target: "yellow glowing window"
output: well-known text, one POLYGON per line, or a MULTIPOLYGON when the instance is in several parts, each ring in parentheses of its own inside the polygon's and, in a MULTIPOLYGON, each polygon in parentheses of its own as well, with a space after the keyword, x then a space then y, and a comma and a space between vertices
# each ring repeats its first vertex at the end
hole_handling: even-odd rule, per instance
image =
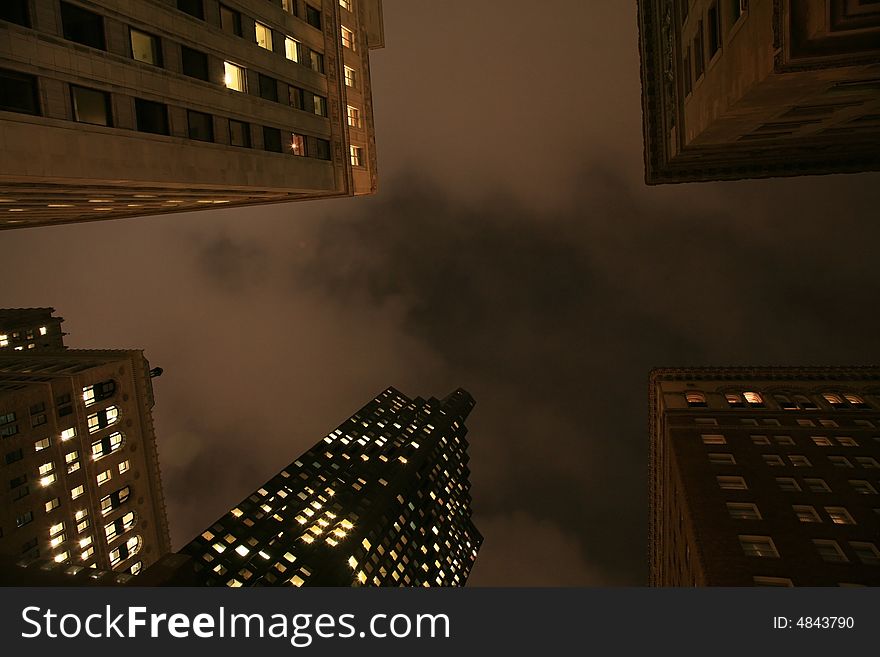
POLYGON ((342 42, 343 46, 351 49, 355 51, 355 36, 354 32, 350 29, 346 27, 342 26, 341 29, 341 34, 342 42))
POLYGON ((300 44, 294 39, 286 35, 285 40, 285 54, 287 59, 295 62, 299 62, 299 50, 300 44))
POLYGON ((224 64, 224 83, 227 88, 239 92, 246 92, 246 78, 245 69, 230 62, 226 61, 224 64))
POLYGON ((295 575, 289 580, 292 585, 297 587, 301 587, 304 583, 304 581, 299 575, 295 575))
POLYGON ((242 545, 240 545, 234 549, 241 556, 246 556, 249 552, 248 548, 242 545))
POLYGON ((74 438, 76 435, 76 428, 72 427, 62 431, 60 435, 60 440, 65 441, 74 438))
POLYGON ((260 47, 271 51, 273 48, 272 32, 271 28, 259 22, 255 22, 255 28, 256 42, 260 47))

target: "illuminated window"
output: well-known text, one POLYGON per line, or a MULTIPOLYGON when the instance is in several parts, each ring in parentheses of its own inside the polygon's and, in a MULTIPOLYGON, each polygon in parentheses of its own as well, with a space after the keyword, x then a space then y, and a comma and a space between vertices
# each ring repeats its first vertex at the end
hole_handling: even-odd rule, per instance
POLYGON ((85 406, 90 406, 98 402, 112 397, 115 393, 116 385, 113 380, 108 380, 87 386, 82 389, 83 398, 85 406))
POLYGON ((291 138, 290 149, 293 154, 299 156, 305 156, 306 154, 305 140, 304 136, 293 133, 291 133, 291 138))
POLYGON ((351 49, 355 51, 355 35, 353 31, 343 25, 341 28, 341 34, 342 42, 343 46, 351 49))
POLYGON ((92 443, 91 450, 93 460, 97 460, 114 452, 120 449, 124 442, 124 435, 120 432, 113 432, 113 433, 99 440, 92 443))
POLYGON ((129 470, 130 468, 130 464, 129 460, 124 460, 118 464, 118 470, 119 474, 123 474, 129 470))
POLYGON ((224 61, 224 83, 227 88, 240 92, 246 92, 246 79, 245 70, 241 67, 234 64, 228 61, 224 61))
POLYGON ((685 397, 688 407, 703 407, 707 406, 705 395, 703 393, 694 391, 689 391, 685 393, 685 397))
POLYGON ((80 485, 71 489, 71 498, 76 499, 84 494, 84 485, 80 485))
POLYGON ((742 393, 745 400, 750 406, 755 407, 763 407, 764 405, 763 399, 759 392, 748 391, 742 393))
POLYGON ((106 515, 116 508, 120 507, 124 503, 125 503, 130 495, 130 488, 126 486, 100 499, 100 503, 102 514, 106 515))
POLYGON ((867 408, 868 406, 865 402, 863 398, 858 395, 852 394, 845 394, 844 397, 847 402, 851 405, 858 408, 867 408))
POLYGON ((357 70, 346 65, 344 67, 345 82, 346 86, 353 88, 357 88, 358 84, 357 70))
POLYGON ((701 437, 703 444, 726 444, 725 436, 717 434, 702 434, 701 437))
POLYGON ((838 394, 832 393, 823 393, 822 396, 832 407, 837 408, 842 408, 846 406, 846 404, 842 396, 838 394))
POLYGON ((45 503, 45 512, 48 513, 52 511, 60 506, 60 499, 57 497, 50 500, 45 503))
POLYGON ((142 544, 142 540, 140 536, 134 536, 127 540, 125 544, 119 546, 110 552, 110 559, 111 567, 114 567, 126 559, 136 554, 140 549, 142 544))
POLYGON ((36 442, 34 446, 36 452, 38 452, 48 448, 51 444, 50 438, 46 438, 36 442))
POLYGON ((362 122, 360 112, 358 108, 348 105, 347 108, 347 115, 348 125, 355 128, 362 128, 362 122))
POLYGON ((733 454, 725 453, 709 453, 708 456, 709 462, 714 465, 735 465, 736 463, 735 459, 733 454))
POLYGON ((107 482, 111 480, 112 476, 112 471, 109 469, 101 472, 96 476, 97 485, 100 486, 107 482))
POLYGON ((100 411, 87 417, 88 428, 90 433, 94 433, 113 424, 118 421, 119 412, 116 406, 111 406, 106 409, 100 411))
POLYGON ((761 515, 756 505, 751 503, 741 503, 727 502, 726 505, 729 514, 732 519, 755 520, 761 520, 761 515))
POLYGON ((80 452, 76 451, 65 454, 65 460, 67 467, 67 473, 71 474, 75 472, 80 469, 79 453, 80 452))
POLYGON ((799 521, 805 523, 821 523, 821 519, 814 507, 807 505, 792 505, 792 508, 799 521))
POLYGON ((363 159, 363 149, 360 147, 354 145, 350 145, 350 161, 352 166, 360 167, 364 166, 363 159))
POLYGON ((257 45, 258 45, 262 48, 269 50, 273 50, 273 45, 272 32, 271 28, 259 22, 255 22, 255 32, 257 45))
POLYGON ((74 438, 76 435, 76 429, 77 428, 74 427, 63 430, 60 435, 60 440, 65 441, 74 438))
POLYGON ((836 541, 832 540, 818 539, 813 539, 813 543, 822 559, 827 562, 838 563, 847 562, 849 561, 836 541))
POLYGON ((286 35, 285 40, 285 55, 287 59, 296 62, 300 62, 300 56, 299 54, 301 45, 294 39, 286 35))
POLYGON ((825 510, 831 520, 835 524, 848 525, 852 525, 856 524, 851 515, 845 507, 827 507, 826 505, 825 510))
POLYGON ((352 11, 352 0, 339 0, 339 4, 340 6, 348 11, 352 11))
POLYGON ((737 476, 717 476, 716 479, 718 484, 721 489, 730 490, 746 490, 748 487, 743 477, 737 476))
POLYGON ((866 542, 858 542, 850 541, 849 544, 861 562, 867 565, 880 565, 880 552, 874 543, 866 542))
POLYGON ((111 522, 106 524, 104 528, 106 540, 109 542, 121 535, 133 527, 136 521, 136 515, 132 510, 119 518, 111 522))

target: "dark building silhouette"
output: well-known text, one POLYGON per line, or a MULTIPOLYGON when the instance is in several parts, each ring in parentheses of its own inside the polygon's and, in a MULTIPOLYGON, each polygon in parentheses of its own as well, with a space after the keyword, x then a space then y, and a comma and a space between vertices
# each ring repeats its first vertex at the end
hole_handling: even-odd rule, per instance
POLYGON ((384 45, 382 0, 9 0, 1 0, 0 11, 0 99, 0 229, 375 193, 378 186, 369 52, 384 45))
POLYGON ((880 585, 880 369, 872 367, 739 367, 656 369, 650 379, 650 585, 659 586, 821 586, 880 585))
POLYGON ((857 0, 638 0, 646 180, 648 184, 880 170, 880 3, 857 0))
POLYGON ((171 550, 161 484, 151 412, 154 403, 149 364, 140 350, 61 350, 60 318, 51 317, 51 309, 0 310, 0 320, 6 322, 11 349, 0 350, 0 557, 6 562, 52 561, 72 575, 88 570, 136 574, 171 550), (49 338, 57 343, 47 348, 40 340, 49 338))
POLYGON ((180 551, 193 557, 201 584, 212 586, 464 586, 483 539, 472 523, 465 419, 474 405, 472 397, 460 388, 442 400, 410 399, 390 387, 217 521, 180 551))
POLYGON ((53 316, 54 308, 16 308, 14 309, 0 309, 0 353, 11 351, 27 351, 35 349, 64 349, 62 327, 63 318, 53 316))

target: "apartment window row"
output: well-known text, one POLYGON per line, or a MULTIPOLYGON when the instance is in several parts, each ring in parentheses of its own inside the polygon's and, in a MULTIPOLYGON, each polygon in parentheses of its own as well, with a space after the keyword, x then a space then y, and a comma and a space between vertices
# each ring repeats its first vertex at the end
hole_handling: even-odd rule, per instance
MULTIPOLYGON (((838 446, 845 447, 859 447, 860 443, 855 438, 848 436, 810 436, 812 445, 820 447, 838 446)), ((716 433, 704 433, 699 435, 704 445, 727 445, 727 439, 724 434, 716 433)), ((791 435, 773 435, 772 443, 781 446, 797 446, 798 444, 791 435)), ((750 434, 751 444, 762 446, 771 444, 771 437, 763 434, 750 434)), ((871 464, 877 463, 872 457, 854 457, 864 467, 877 467, 871 464)))
POLYGON ((297 156, 309 157, 324 160, 331 160, 332 156, 329 140, 317 137, 286 131, 276 127, 263 126, 263 147, 265 151, 280 153, 287 153, 297 156))
MULTIPOLYGON (((205 12, 204 0, 177 0, 177 8, 181 11, 191 16, 200 20, 205 20, 206 13, 205 12)), ((305 2, 305 21, 310 25, 318 29, 322 29, 322 18, 321 11, 310 4, 305 2)), ((281 0, 279 3, 284 10, 293 15, 299 17, 300 13, 297 7, 297 0, 281 0)), ((221 4, 221 25, 223 20, 223 12, 224 8, 230 11, 235 11, 221 4)))
MULTIPOLYGON (((745 556, 762 558, 778 558, 780 555, 772 538, 768 536, 741 535, 737 536, 745 556)), ((847 563, 851 560, 846 555, 837 541, 826 539, 811 539, 819 557, 824 561, 830 563, 847 563)), ((880 564, 880 552, 874 543, 861 541, 849 541, 848 544, 853 553, 860 562, 866 565, 876 566, 880 564)))
MULTIPOLYGON (((726 508, 731 519, 740 520, 762 520, 763 518, 757 505, 749 502, 726 502, 726 508)), ((845 507, 837 506, 824 506, 824 511, 828 519, 832 524, 841 525, 853 525, 857 524, 851 513, 845 507)), ((799 521, 805 523, 824 523, 823 518, 814 506, 808 505, 792 505, 792 512, 799 521)))
MULTIPOLYGON (((804 478, 800 481, 791 477, 776 477, 775 481, 781 491, 792 492, 831 493, 832 489, 823 478, 804 478)), ((745 477, 736 475, 716 475, 716 482, 721 490, 749 490, 745 477)), ((858 494, 871 495, 877 495, 877 489, 869 480, 850 479, 848 483, 852 490, 858 494)))
MULTIPOLYGON (((806 395, 796 394, 775 394, 769 395, 756 391, 744 391, 723 393, 728 408, 752 408, 756 409, 775 408, 782 410, 804 410, 815 411, 821 409, 817 402, 806 395), (772 404, 766 403, 772 399, 772 404)), ((862 396, 853 393, 833 392, 824 392, 820 396, 825 406, 834 409, 867 409, 872 408, 862 396)), ((708 407, 707 395, 700 391, 685 391, 684 396, 688 407, 708 407)))
MULTIPOLYGON (((257 73, 257 87, 254 91, 263 99, 284 104, 289 104, 293 108, 306 111, 324 117, 328 117, 328 102, 326 97, 321 95, 281 81, 262 73, 257 73), (283 93, 278 93, 280 88, 283 93)), ((246 69, 227 60, 224 64, 224 82, 226 87, 234 91, 245 93, 249 92, 247 81, 247 73, 246 69)))
MULTIPOLYGON (((684 91, 686 95, 690 94, 693 86, 702 76, 707 66, 721 49, 726 26, 727 33, 741 20, 748 9, 748 0, 720 0, 709 5, 705 14, 700 16, 696 23, 694 34, 689 38, 683 38, 682 42, 687 44, 684 49, 682 66, 684 91)), ((683 26, 688 16, 687 0, 684 0, 680 14, 683 26)))
MULTIPOLYGON (((103 16, 76 5, 61 1, 62 32, 65 39, 101 50, 107 50, 103 16)), ((288 35, 279 33, 276 40, 270 27, 256 21, 255 37, 258 46, 274 51, 276 42, 280 52, 289 60, 305 65, 320 73, 324 73, 324 57, 322 53, 315 51, 288 35)), ((164 65, 161 38, 139 28, 129 26, 128 56, 137 61, 159 67, 164 65)), ((185 75, 208 81, 208 63, 206 54, 182 45, 181 50, 181 70, 185 75)), ((241 22, 239 13, 221 5, 221 17, 223 29, 241 35, 241 22)))

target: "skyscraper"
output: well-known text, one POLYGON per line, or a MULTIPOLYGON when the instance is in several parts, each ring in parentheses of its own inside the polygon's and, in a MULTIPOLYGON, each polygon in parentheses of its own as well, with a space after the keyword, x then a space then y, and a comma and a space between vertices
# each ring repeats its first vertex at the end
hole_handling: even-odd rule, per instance
POLYGON ((442 400, 410 399, 390 387, 214 523, 180 551, 193 557, 202 584, 224 586, 459 586, 465 583, 483 539, 472 523, 465 420, 474 405, 472 397, 460 388, 442 400))
POLYGON ((839 0, 638 0, 640 41, 645 172, 648 184, 880 170, 880 79, 876 73, 880 55, 880 3, 839 0))
POLYGON ((880 369, 872 367, 731 367, 666 369, 654 370, 650 383, 650 584, 658 586, 823 586, 880 585, 880 369))
POLYGON ((369 51, 384 46, 382 0, 3 0, 0 4, 0 171, 0 229, 373 193, 377 185, 369 51))
POLYGON ((0 502, 0 556, 28 561, 47 557, 74 570, 93 568, 135 574, 171 550, 151 415, 153 400, 150 366, 140 351, 82 350, 53 351, 37 349, 0 353, 0 502))
POLYGON ((0 309, 0 353, 7 351, 27 351, 35 349, 64 349, 62 327, 63 318, 53 316, 54 308, 17 308, 15 309, 0 309))

